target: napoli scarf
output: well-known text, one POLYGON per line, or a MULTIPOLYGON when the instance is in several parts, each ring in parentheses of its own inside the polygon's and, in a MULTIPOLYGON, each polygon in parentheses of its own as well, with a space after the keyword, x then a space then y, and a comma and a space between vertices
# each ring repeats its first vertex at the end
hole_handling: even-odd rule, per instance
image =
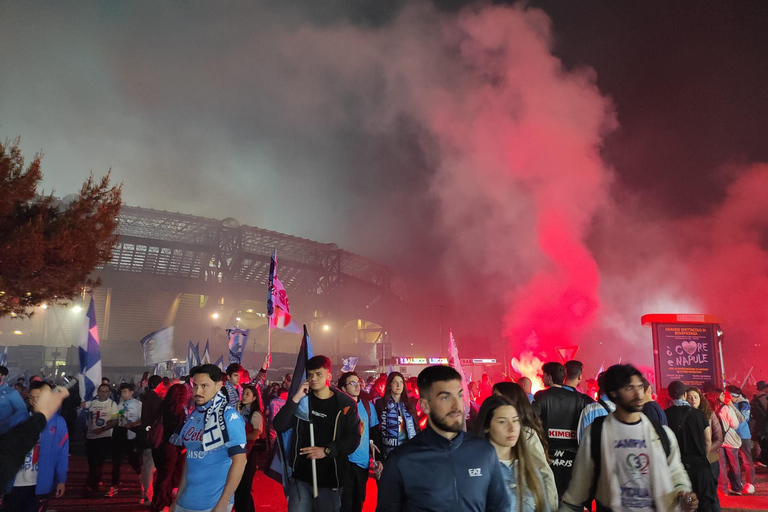
POLYGON ((204 423, 205 430, 203 436, 202 445, 203 451, 210 451, 223 446, 229 441, 229 437, 225 421, 225 409, 228 403, 227 397, 221 393, 217 393, 214 397, 210 406, 205 410, 204 423))
POLYGON ((402 416, 405 424, 406 438, 411 439, 416 436, 414 421, 412 417, 407 410, 404 402, 396 402, 393 398, 389 397, 385 405, 382 424, 382 439, 384 450, 384 454, 388 455, 394 448, 398 446, 399 422, 399 416, 402 416))

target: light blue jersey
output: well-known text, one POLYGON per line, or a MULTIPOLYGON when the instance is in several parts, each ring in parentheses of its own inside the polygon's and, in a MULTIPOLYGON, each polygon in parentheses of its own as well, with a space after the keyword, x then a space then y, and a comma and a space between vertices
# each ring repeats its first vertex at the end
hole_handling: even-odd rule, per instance
MULTIPOLYGON (((234 407, 228 406, 224 409, 224 420, 229 439, 224 445, 204 452, 202 445, 204 427, 205 410, 212 405, 212 401, 203 406, 197 407, 185 422, 180 434, 183 445, 186 449, 186 485, 178 501, 179 506, 192 510, 208 510, 214 507, 222 495, 231 463, 231 456, 246 453, 246 437, 244 420, 234 407)), ((233 502, 234 496, 229 501, 233 502)))
POLYGON ((368 403, 367 408, 362 399, 358 401, 358 413, 361 421, 362 429, 360 443, 355 451, 349 455, 349 461, 365 469, 369 467, 370 452, 369 439, 369 428, 378 426, 379 422, 376 411, 372 403, 368 403), (370 414, 370 425, 369 422, 369 412, 370 414))

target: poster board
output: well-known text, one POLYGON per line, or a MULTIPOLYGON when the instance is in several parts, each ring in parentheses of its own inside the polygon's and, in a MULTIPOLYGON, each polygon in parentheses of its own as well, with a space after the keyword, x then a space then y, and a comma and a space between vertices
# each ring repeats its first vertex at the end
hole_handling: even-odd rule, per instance
POLYGON ((723 368, 721 359, 720 342, 718 337, 720 320, 710 315, 643 315, 642 320, 643 325, 651 324, 653 333, 653 342, 657 392, 661 389, 666 389, 670 382, 677 380, 689 386, 694 386, 701 389, 707 385, 723 387, 723 368))

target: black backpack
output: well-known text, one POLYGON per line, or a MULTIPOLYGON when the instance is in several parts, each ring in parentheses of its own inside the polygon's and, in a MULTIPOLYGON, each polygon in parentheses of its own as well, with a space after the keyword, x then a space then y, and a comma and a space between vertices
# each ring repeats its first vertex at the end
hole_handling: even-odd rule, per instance
MULTIPOLYGON (((590 452, 594 465, 594 473, 592 483, 590 490, 590 496, 594 497, 601 472, 601 441, 602 429, 606 416, 595 418, 590 433, 590 452)), ((662 444, 665 453, 668 459, 671 452, 671 446, 669 438, 666 432, 661 424, 654 420, 650 420, 662 444)))

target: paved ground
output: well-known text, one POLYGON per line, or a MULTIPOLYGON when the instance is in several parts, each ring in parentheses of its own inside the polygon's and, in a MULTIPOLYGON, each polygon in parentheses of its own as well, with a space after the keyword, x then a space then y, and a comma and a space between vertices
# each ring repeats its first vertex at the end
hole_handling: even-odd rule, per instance
MULTIPOLYGON (((148 508, 140 506, 138 502, 140 495, 138 477, 125 465, 119 494, 112 498, 82 499, 87 469, 86 459, 81 455, 72 455, 70 461, 70 469, 67 492, 63 498, 50 501, 49 512, 76 512, 83 511, 106 512, 146 512, 148 508)), ((752 495, 738 496, 721 496, 721 503, 724 511, 753 510, 761 510, 768 511, 768 471, 759 469, 756 480, 756 493, 752 495)), ((256 510, 275 512, 283 512, 287 510, 286 502, 279 484, 265 476, 262 472, 258 472, 254 480, 253 492, 256 503, 256 510)), ((371 479, 368 486, 368 496, 364 512, 374 512, 376 503, 376 483, 371 479)), ((109 478, 111 467, 108 461, 104 469, 104 478, 109 478)))

